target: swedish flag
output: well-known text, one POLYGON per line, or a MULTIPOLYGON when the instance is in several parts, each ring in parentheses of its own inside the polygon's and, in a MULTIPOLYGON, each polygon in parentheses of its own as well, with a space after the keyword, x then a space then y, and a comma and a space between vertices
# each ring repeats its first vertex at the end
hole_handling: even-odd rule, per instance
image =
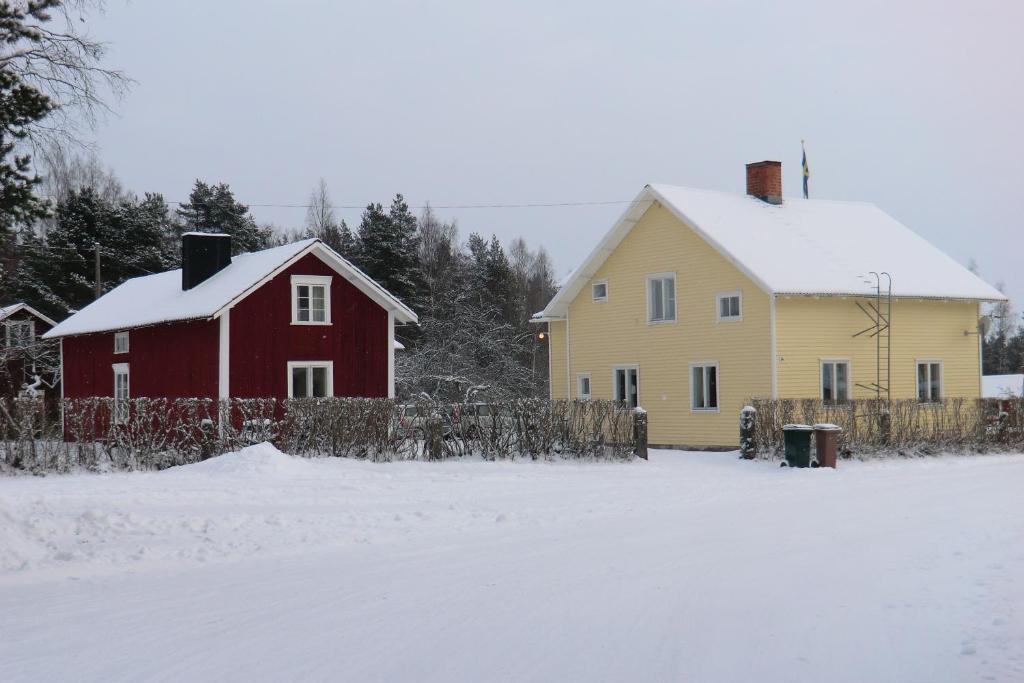
POLYGON ((809 166, 807 160, 806 151, 804 148, 804 140, 801 141, 802 151, 802 162, 803 184, 803 195, 805 199, 809 198, 808 184, 810 175, 809 166))

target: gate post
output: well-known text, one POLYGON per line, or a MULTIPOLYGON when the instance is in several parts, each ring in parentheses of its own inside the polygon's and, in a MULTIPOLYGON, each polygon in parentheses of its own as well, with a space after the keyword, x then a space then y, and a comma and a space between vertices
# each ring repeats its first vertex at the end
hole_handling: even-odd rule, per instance
POLYGON ((740 451, 742 459, 754 459, 756 455, 756 409, 749 405, 741 409, 739 422, 740 438, 740 451))
POLYGON ((648 419, 647 412, 642 408, 638 406, 634 409, 634 430, 635 454, 644 460, 648 460, 648 419))

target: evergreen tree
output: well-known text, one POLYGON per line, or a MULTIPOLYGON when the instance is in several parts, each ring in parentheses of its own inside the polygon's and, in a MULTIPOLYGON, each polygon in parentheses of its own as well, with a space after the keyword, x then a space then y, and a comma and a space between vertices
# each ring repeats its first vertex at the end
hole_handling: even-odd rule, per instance
MULTIPOLYGON (((32 172, 30 155, 17 153, 16 148, 26 137, 30 126, 45 118, 53 108, 50 100, 36 89, 28 85, 7 68, 0 68, 0 238, 9 235, 14 226, 28 224, 47 215, 48 207, 46 202, 33 194, 34 187, 40 183, 40 178, 32 172)), ((13 10, 5 3, 0 3, 0 42, 11 30, 5 26, 5 22, 10 20, 13 10)))
POLYGON ((222 182, 212 186, 198 179, 190 194, 188 202, 181 205, 177 212, 185 230, 229 234, 232 238, 232 253, 237 254, 260 250, 269 246, 272 231, 258 226, 250 214, 247 206, 238 202, 227 184, 222 182))
POLYGON ((369 204, 363 214, 358 233, 358 248, 356 252, 356 262, 360 268, 408 306, 415 307, 418 303, 421 292, 422 280, 419 261, 417 223, 402 195, 397 194, 386 214, 381 204, 369 204))

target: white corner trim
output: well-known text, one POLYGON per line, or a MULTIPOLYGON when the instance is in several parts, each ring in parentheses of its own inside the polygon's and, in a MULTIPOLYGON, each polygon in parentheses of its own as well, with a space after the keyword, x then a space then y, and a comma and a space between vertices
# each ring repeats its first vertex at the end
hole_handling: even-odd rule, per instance
MULTIPOLYGON (((63 337, 59 338, 60 346, 60 432, 61 434, 65 433, 65 421, 63 421, 63 387, 65 387, 65 377, 63 377, 63 337)), ((980 386, 981 379, 979 377, 978 381, 980 386)))
POLYGON ((548 368, 549 400, 553 400, 553 351, 551 343, 551 322, 545 323, 547 332, 546 341, 548 368))
POLYGON ((565 319, 566 351, 566 400, 572 400, 571 374, 570 332, 569 312, 567 308, 565 319))
POLYGON ((771 388, 771 397, 774 401, 778 399, 778 367, 776 317, 776 296, 773 294, 769 294, 770 350, 771 355, 770 372, 771 388))
POLYGON ((231 309, 227 309, 219 318, 219 343, 218 366, 218 395, 220 399, 226 399, 230 398, 230 316, 231 309))
POLYGON ((387 396, 392 399, 395 398, 395 338, 395 314, 393 310, 389 310, 387 320, 387 343, 388 347, 387 358, 387 396))

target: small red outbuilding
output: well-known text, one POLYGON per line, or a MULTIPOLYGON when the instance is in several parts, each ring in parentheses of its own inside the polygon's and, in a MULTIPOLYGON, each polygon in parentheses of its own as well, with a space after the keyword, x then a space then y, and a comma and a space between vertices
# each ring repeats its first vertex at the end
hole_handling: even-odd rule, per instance
POLYGON ((416 314, 349 262, 315 238, 231 258, 230 236, 204 233, 187 233, 182 240, 183 269, 128 280, 46 333, 44 338, 61 340, 64 397, 237 398, 347 396, 375 397, 394 396, 394 325, 417 323, 416 314))

